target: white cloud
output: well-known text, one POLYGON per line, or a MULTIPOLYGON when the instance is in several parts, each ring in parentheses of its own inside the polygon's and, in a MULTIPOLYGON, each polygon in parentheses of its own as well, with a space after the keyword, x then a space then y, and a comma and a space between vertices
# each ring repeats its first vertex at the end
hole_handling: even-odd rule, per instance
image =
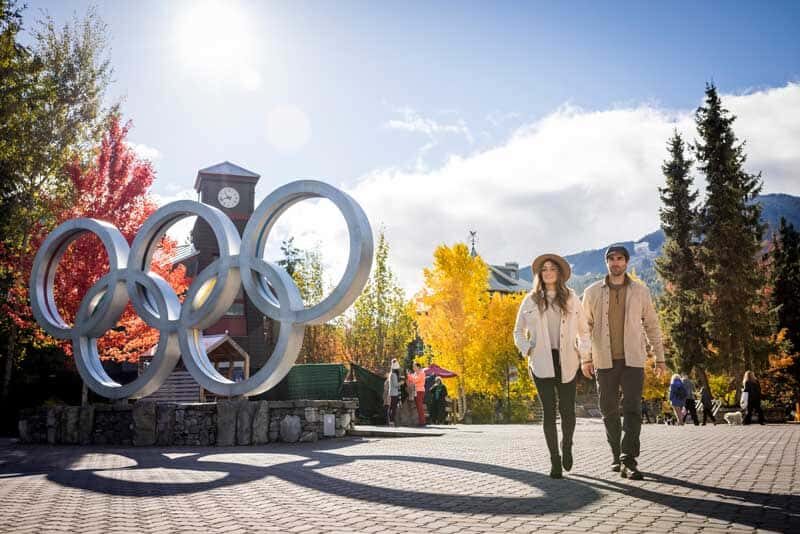
MULTIPOLYGON (((689 143, 695 139, 694 110, 667 110, 649 102, 638 106, 601 111, 589 111, 566 105, 537 121, 519 128, 501 145, 466 156, 451 155, 443 165, 431 170, 379 169, 361 178, 347 191, 364 207, 375 231, 383 224, 391 247, 390 258, 404 288, 413 292, 422 284, 422 269, 431 264, 435 246, 468 241, 468 230, 478 230, 480 254, 490 263, 517 261, 524 265, 543 251, 569 254, 623 240, 639 238, 658 228, 659 186, 664 186, 660 166, 667 156, 666 143, 676 128, 689 143)), ((763 170, 764 192, 800 193, 800 84, 745 95, 723 96, 724 105, 739 117, 733 126, 739 138, 747 140, 748 171, 763 170)), ((336 217, 333 205, 302 203, 282 234, 312 236, 322 243, 323 255, 339 274, 346 256, 347 235, 343 222, 332 224, 336 217)), ((437 127, 411 113, 402 124, 410 131, 435 132, 437 127)), ((705 185, 699 181, 695 185, 702 190, 705 185)))
MULTIPOLYGON (((179 244, 184 244, 189 242, 190 237, 190 233, 194 225, 196 217, 187 217, 173 224, 167 231, 167 235, 175 240, 179 244)), ((192 189, 184 189, 170 195, 164 195, 156 193, 152 193, 153 198, 159 207, 178 200, 197 200, 197 193, 192 189)))
POLYGON ((745 152, 748 156, 747 168, 752 172, 763 171, 764 193, 778 193, 800 194, 800 83, 794 83, 784 87, 756 92, 750 94, 724 97, 723 104, 738 117, 732 127, 740 140, 746 140, 745 152))
POLYGON ((144 144, 140 144, 128 142, 127 146, 133 150, 139 158, 148 161, 153 162, 161 158, 162 156, 161 152, 157 149, 144 144))
POLYGON ((409 132, 425 134, 433 142, 439 135, 446 134, 463 136, 470 144, 474 143, 473 135, 463 119, 458 119, 452 123, 443 123, 431 118, 424 117, 414 110, 409 108, 403 108, 396 110, 402 118, 389 120, 385 125, 388 128, 409 132))

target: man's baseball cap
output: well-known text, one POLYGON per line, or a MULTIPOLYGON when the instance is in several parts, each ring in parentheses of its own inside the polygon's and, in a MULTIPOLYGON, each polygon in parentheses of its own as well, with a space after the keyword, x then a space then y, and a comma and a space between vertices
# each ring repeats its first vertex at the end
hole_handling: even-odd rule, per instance
POLYGON ((606 260, 611 254, 617 253, 622 254, 625 258, 629 262, 630 256, 629 252, 625 246, 619 244, 615 244, 610 246, 606 249, 605 256, 606 260))

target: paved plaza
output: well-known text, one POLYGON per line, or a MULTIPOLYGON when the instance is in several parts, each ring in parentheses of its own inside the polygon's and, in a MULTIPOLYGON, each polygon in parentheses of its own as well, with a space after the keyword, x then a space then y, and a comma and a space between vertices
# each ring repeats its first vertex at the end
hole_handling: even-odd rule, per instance
POLYGON ((353 437, 316 443, 233 448, 144 448, 20 446, 6 440, 0 447, 0 531, 20 533, 76 532, 85 533, 148 532, 439 532, 444 533, 561 531, 584 532, 747 532, 751 531, 800 532, 800 425, 689 427, 643 426, 641 468, 645 473, 644 481, 629 481, 610 471, 610 458, 600 420, 578 420, 575 466, 563 481, 548 478, 549 460, 540 426, 461 426, 448 428, 441 436, 390 438, 353 437))

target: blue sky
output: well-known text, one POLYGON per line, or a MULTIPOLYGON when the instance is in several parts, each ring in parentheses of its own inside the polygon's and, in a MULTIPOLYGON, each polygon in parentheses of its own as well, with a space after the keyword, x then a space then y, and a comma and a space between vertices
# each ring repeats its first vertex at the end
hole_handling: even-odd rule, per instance
MULTIPOLYGON (((153 191, 166 200, 187 195, 198 169, 227 159, 261 174, 260 195, 297 177, 321 178, 346 188, 365 206, 374 226, 384 226, 393 247, 403 285, 413 291, 435 245, 465 239, 469 229, 478 229, 483 254, 489 262, 526 261, 545 249, 567 254, 615 240, 636 238, 658 227, 657 173, 672 127, 691 135, 691 112, 701 101, 704 84, 712 78, 740 116, 738 133, 754 148, 749 162, 765 172, 765 192, 800 193, 799 117, 784 108, 799 103, 800 53, 800 3, 796 2, 404 2, 114 2, 96 4, 99 13, 109 26, 115 79, 111 94, 124 100, 123 113, 135 123, 129 139, 152 158, 159 177, 153 191), (624 225, 604 216, 610 202, 616 211, 632 210, 624 225), (598 140, 614 142, 607 151, 597 151, 598 140), (433 221, 421 238, 419 219, 433 221), (574 221, 575 228, 558 224, 564 216, 574 221), (530 206, 528 212, 505 207, 530 206)), ((344 228, 326 233, 317 229, 326 211, 310 205, 288 218, 283 233, 298 232, 323 244, 334 273, 340 252, 333 244, 344 228)), ((29 25, 41 7, 61 23, 85 12, 89 2, 31 2, 25 16, 29 25)))

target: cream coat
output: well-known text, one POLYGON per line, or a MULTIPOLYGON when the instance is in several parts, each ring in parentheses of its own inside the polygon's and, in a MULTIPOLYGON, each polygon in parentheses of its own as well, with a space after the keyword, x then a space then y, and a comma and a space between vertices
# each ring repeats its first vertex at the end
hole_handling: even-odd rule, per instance
MULTIPOLYGON (((532 298, 531 292, 522 301, 518 313, 513 335, 515 344, 520 352, 527 357, 530 372, 538 378, 555 378, 552 356, 550 340, 547 328, 547 319, 544 313, 539 310, 532 298)), ((559 346, 562 382, 567 383, 574 379, 580 367, 581 354, 588 355, 590 348, 589 327, 580 302, 574 291, 570 289, 566 312, 562 311, 560 330, 560 348, 559 346)))
MULTIPOLYGON (((644 367, 647 351, 647 344, 651 346, 657 362, 664 362, 664 351, 658 317, 653 305, 649 290, 645 285, 628 278, 629 284, 626 291, 624 332, 624 348, 626 365, 630 367, 644 367)), ((589 286, 584 293, 582 305, 591 330, 591 355, 584 354, 583 361, 592 363, 596 369, 607 369, 613 366, 611 351, 608 317, 609 307, 609 290, 606 280, 604 279, 589 286)))

